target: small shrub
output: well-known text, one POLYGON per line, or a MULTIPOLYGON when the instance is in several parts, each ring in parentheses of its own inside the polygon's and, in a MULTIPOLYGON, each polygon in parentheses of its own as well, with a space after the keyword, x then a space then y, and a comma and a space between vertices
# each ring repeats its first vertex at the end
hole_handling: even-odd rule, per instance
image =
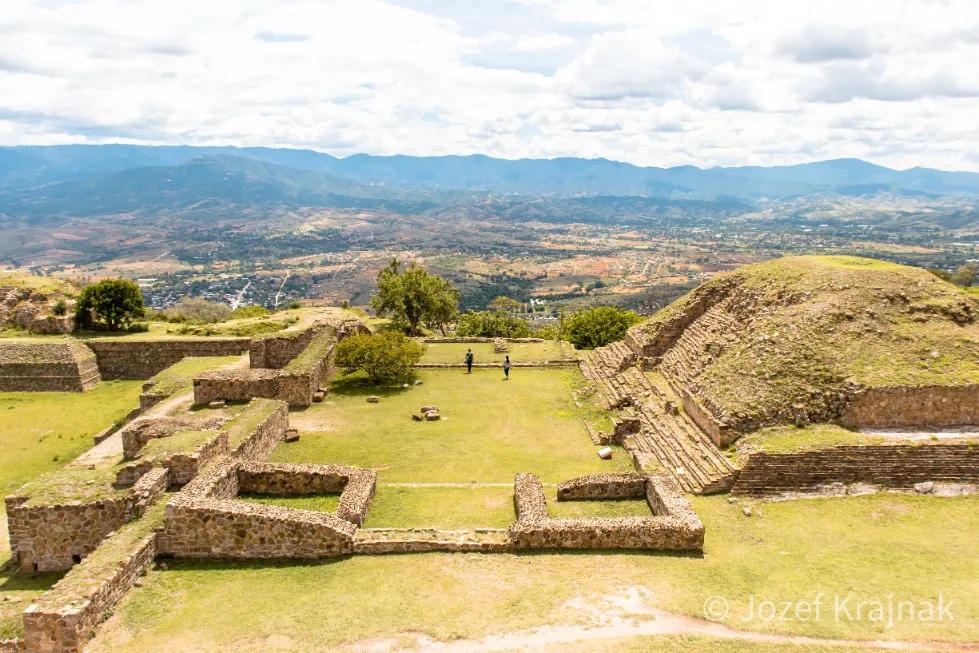
POLYGON ((516 338, 529 337, 531 334, 529 324, 524 320, 507 314, 502 311, 468 312, 459 318, 456 335, 460 337, 503 337, 516 338))
POLYGON ((60 298, 53 304, 52 310, 52 314, 58 316, 62 316, 66 315, 68 306, 67 307, 67 303, 64 299, 60 298))
POLYGON ((149 331, 149 324, 145 322, 139 322, 137 323, 133 323, 127 326, 125 330, 129 333, 144 333, 149 331))
POLYGON ((364 371, 372 383, 392 382, 410 378, 413 374, 413 367, 420 359, 425 350, 422 345, 397 332, 384 332, 377 335, 358 335, 345 338, 337 345, 335 363, 348 374, 360 370, 364 371))
POLYGON ((240 307, 231 312, 227 319, 233 320, 263 317, 272 313, 265 306, 252 305, 240 307))
POLYGON ((298 309, 302 308, 302 304, 299 300, 294 300, 288 304, 288 308, 291 309, 298 309))
POLYGON ((177 323, 188 322, 203 324, 210 324, 226 321, 231 313, 230 308, 225 304, 210 301, 200 298, 187 298, 167 310, 168 321, 177 323))
POLYGON ((565 317, 562 324, 565 339, 571 342, 579 349, 591 349, 604 346, 613 342, 623 339, 628 328, 642 320, 635 312, 605 306, 592 308, 584 311, 577 312, 565 317))

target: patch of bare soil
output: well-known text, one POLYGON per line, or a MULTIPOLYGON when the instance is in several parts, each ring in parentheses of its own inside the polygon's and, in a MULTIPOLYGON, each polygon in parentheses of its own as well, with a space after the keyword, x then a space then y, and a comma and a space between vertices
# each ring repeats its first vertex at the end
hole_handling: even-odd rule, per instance
POLYGON ((738 631, 721 624, 670 613, 649 607, 645 600, 649 595, 647 588, 633 587, 595 600, 575 599, 563 606, 581 617, 580 623, 572 625, 555 625, 494 635, 478 640, 435 641, 424 635, 414 635, 415 645, 396 649, 398 639, 353 641, 345 648, 360 653, 477 653, 514 650, 531 651, 559 645, 627 637, 660 635, 670 636, 695 635, 750 642, 835 647, 874 648, 902 651, 941 651, 965 653, 979 651, 979 645, 942 643, 844 640, 768 634, 738 631), (394 648, 381 649, 382 642, 391 642, 394 648))

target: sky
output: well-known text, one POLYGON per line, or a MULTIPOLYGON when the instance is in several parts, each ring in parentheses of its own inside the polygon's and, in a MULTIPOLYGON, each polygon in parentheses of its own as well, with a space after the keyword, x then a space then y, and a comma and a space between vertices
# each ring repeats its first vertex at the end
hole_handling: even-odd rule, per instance
POLYGON ((979 12, 976 0, 669 0, 0 0, 0 144, 123 143, 307 147, 343 157, 354 153, 428 155, 480 153, 504 158, 599 157, 653 166, 781 165, 852 156, 899 169, 916 166, 979 171, 979 12))

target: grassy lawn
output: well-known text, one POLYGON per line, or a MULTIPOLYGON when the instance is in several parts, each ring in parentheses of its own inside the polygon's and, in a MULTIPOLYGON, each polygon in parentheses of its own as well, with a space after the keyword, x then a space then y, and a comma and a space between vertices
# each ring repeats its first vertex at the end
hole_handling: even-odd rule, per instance
POLYGON ((193 379, 203 371, 215 369, 232 364, 241 359, 239 356, 230 356, 226 357, 191 357, 185 358, 152 377, 147 381, 155 384, 151 391, 168 397, 178 392, 192 389, 193 379))
POLYGON ((468 349, 472 349, 475 363, 502 362, 507 354, 513 362, 558 360, 579 357, 571 343, 547 341, 542 343, 509 343, 509 353, 494 353, 492 343, 479 343, 467 344, 447 343, 427 344, 425 353, 420 362, 427 363, 464 363, 465 355, 468 349))
POLYGON ((268 505, 330 513, 334 513, 338 506, 340 495, 336 494, 295 495, 290 496, 255 494, 240 495, 238 500, 268 505))
POLYGON ((794 453, 819 450, 839 446, 868 445, 884 444, 884 437, 862 433, 832 424, 811 424, 801 428, 791 425, 779 426, 762 429, 743 438, 740 446, 749 445, 753 448, 761 449, 769 453, 794 453))
MULTIPOLYGON (((755 516, 747 518, 724 497, 695 497, 694 506, 708 528, 704 556, 645 553, 424 554, 408 556, 358 556, 319 563, 260 563, 174 560, 166 572, 154 572, 125 598, 90 649, 94 651, 331 651, 346 643, 420 632, 439 639, 472 638, 552 623, 582 623, 582 610, 565 604, 573 598, 599 604, 599 598, 641 586, 649 592, 647 605, 700 618, 706 598, 720 595, 730 602, 730 615, 723 623, 738 630, 852 639, 965 641, 979 639, 979 543, 979 497, 943 498, 896 495, 870 496, 753 504, 755 516), (823 618, 819 621, 740 621, 751 595, 758 601, 813 601, 819 592, 862 600, 885 599, 953 601, 954 622, 897 622, 892 629, 871 621, 823 618)), ((780 651, 805 649, 708 640, 677 638, 663 639, 675 648, 659 648, 656 637, 609 643, 608 651, 780 651)), ((597 650, 586 645, 553 650, 597 650)))
POLYGON ((388 487, 380 486, 370 509, 365 527, 372 528, 404 528, 408 527, 458 529, 479 527, 498 528, 507 527, 515 521, 512 487, 433 488, 427 487, 388 487))
MULTIPOLYGON (((5 497, 25 483, 34 480, 39 474, 56 470, 92 446, 92 436, 126 414, 137 404, 141 381, 111 381, 101 383, 95 390, 84 393, 0 393, 0 451, 4 452, 0 460, 0 491, 5 497)), ((22 630, 21 614, 25 608, 58 580, 62 574, 42 574, 34 578, 27 574, 0 571, 0 597, 10 597, 0 601, 0 638, 19 636, 22 630)), ((5 511, 0 503, 0 566, 10 558, 5 511)))
POLYGON ((513 371, 508 382, 499 370, 475 370, 471 376, 460 370, 421 370, 418 377, 424 384, 406 389, 381 389, 356 383, 335 382, 326 401, 304 410, 291 412, 290 421, 302 434, 300 442, 280 445, 272 455, 272 461, 351 465, 374 468, 379 471, 379 483, 405 482, 426 483, 512 483, 516 472, 536 472, 544 482, 557 482, 581 475, 632 470, 627 454, 619 448, 610 462, 599 459, 570 398, 572 386, 580 381, 580 371, 569 369, 522 369, 513 371), (429 403, 437 406, 445 419, 437 422, 413 422, 410 415, 429 403), (372 405, 365 400, 370 393, 380 396, 380 402, 372 405))
POLYGON ((57 469, 93 446, 92 436, 124 416, 138 404, 142 381, 111 381, 100 383, 96 389, 83 393, 0 393, 0 451, 4 451, 0 465, 0 491, 5 496, 25 483, 33 480, 41 473, 57 469))

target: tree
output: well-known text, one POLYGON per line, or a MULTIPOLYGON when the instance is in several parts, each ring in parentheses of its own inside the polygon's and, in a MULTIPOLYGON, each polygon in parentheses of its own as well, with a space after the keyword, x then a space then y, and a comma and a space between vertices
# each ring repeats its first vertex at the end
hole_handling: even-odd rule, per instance
POLYGON ((441 326, 456 318, 459 292, 447 281, 412 262, 409 266, 403 268, 398 259, 393 259, 389 265, 380 271, 378 278, 378 292, 371 300, 371 305, 379 316, 391 315, 395 321, 407 323, 409 335, 419 335, 418 325, 423 322, 441 326))
POLYGON ((949 280, 956 285, 964 287, 969 287, 975 282, 977 273, 977 265, 974 263, 968 263, 957 268, 949 280))
POLYGON ((135 320, 145 316, 145 307, 139 287, 132 281, 121 279, 106 279, 83 289, 76 304, 76 320, 82 325, 102 323, 110 330, 118 330, 129 325, 135 320))
POLYGON ((468 312, 459 318, 456 334, 461 337, 505 337, 512 338, 527 337, 531 335, 529 326, 526 321, 499 311, 468 312))
POLYGON ((521 307, 521 303, 507 296, 498 296, 490 303, 489 307, 494 310, 509 313, 517 312, 521 307))
POLYGON ((952 274, 946 270, 939 268, 928 268, 927 271, 933 274, 946 281, 951 281, 952 274))
POLYGON ((222 303, 211 301, 196 297, 184 299, 165 311, 168 322, 184 322, 209 324, 222 322, 228 319, 231 314, 230 307, 222 303))
POLYGON ((622 339, 629 327, 642 320, 635 312, 607 307, 596 307, 583 311, 576 312, 564 317, 563 322, 564 337, 579 349, 591 349, 603 346, 622 339))
POLYGON ((392 382, 412 377, 413 367, 420 359, 424 351, 424 347, 416 341, 411 340, 401 333, 388 331, 373 335, 356 335, 345 338, 338 343, 336 350, 335 363, 348 374, 360 370, 364 371, 372 383, 392 382))

